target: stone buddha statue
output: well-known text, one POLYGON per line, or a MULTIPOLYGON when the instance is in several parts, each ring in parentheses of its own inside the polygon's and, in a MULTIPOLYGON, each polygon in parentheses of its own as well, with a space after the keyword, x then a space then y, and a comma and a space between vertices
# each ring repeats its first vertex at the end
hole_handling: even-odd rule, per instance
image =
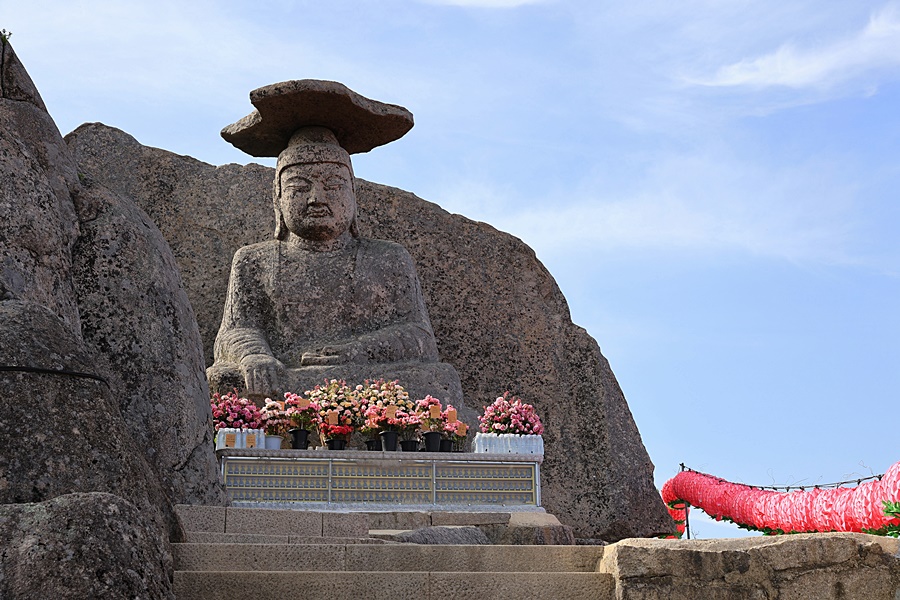
POLYGON ((301 80, 267 86, 250 93, 257 111, 222 131, 227 141, 255 156, 278 156, 273 191, 275 219, 275 239, 241 248, 234 255, 221 326, 214 347, 215 363, 206 371, 213 391, 226 391, 235 386, 253 396, 273 396, 288 391, 300 393, 327 378, 342 378, 353 384, 376 378, 399 379, 414 398, 430 394, 463 409, 461 384, 453 366, 440 362, 436 344, 413 261, 404 247, 390 241, 361 238, 357 225, 357 208, 350 151, 361 152, 401 137, 412 125, 412 115, 402 108, 369 100, 334 82, 301 80))

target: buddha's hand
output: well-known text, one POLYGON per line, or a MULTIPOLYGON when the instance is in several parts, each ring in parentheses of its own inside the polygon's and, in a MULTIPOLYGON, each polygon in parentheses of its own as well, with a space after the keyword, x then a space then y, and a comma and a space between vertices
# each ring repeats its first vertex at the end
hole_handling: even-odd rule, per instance
POLYGON ((362 358, 361 350, 361 346, 357 341, 345 344, 337 344, 324 346, 319 350, 302 353, 301 362, 301 366, 329 365, 342 364, 357 362, 362 358))
POLYGON ((264 354, 245 355, 240 364, 245 380, 246 388, 250 393, 269 394, 278 389, 280 380, 285 370, 284 365, 272 356, 264 354))

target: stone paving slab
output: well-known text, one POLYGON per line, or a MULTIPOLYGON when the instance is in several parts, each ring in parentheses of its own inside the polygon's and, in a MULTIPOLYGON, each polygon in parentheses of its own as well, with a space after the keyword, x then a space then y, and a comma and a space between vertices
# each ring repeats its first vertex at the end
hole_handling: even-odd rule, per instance
POLYGON ((208 506, 194 506, 181 504, 175 506, 175 510, 181 523, 183 528, 186 532, 195 531, 201 531, 225 533, 226 511, 226 507, 208 506))
POLYGON ((204 572, 176 571, 174 575, 174 589, 177 600, 282 600, 293 598, 347 599, 378 596, 380 589, 384 597, 393 600, 429 600, 427 593, 429 582, 428 573, 410 573, 398 578, 396 573, 298 572, 231 572, 228 577, 223 577, 221 572, 204 572))
POLYGON ((279 535, 321 536, 323 532, 323 513, 317 512, 228 507, 226 511, 226 533, 274 534, 279 535))
MULTIPOLYGON (((508 524, 512 516, 507 512, 448 512, 436 511, 431 514, 431 526, 472 526, 494 524, 508 524)), ((544 515, 547 513, 540 513, 544 515)))
POLYGON ((322 514, 322 536, 345 537, 367 537, 369 529, 369 520, 366 514, 362 513, 335 513, 327 512, 322 514))
POLYGON ((286 598, 338 598, 381 597, 393 600, 434 600, 451 598, 455 600, 483 600, 487 598, 514 598, 518 600, 543 600, 552 598, 569 599, 614 600, 614 582, 611 575, 602 573, 464 573, 413 572, 405 573, 401 577, 395 572, 233 572, 225 579, 220 572, 177 571, 174 580, 174 590, 178 600, 282 600, 286 598))
POLYGON ((187 543, 173 545, 176 571, 294 571, 298 570, 321 571, 357 571, 412 572, 435 571, 460 572, 594 572, 603 555, 603 546, 455 546, 400 544, 394 545, 334 544, 303 545, 277 544, 205 544, 187 543))
POLYGON ((294 535, 237 534, 201 532, 186 532, 185 543, 214 544, 340 544, 389 544, 388 540, 365 537, 298 536, 294 535))
POLYGON ((430 512, 418 511, 378 511, 365 513, 368 516, 369 530, 410 530, 432 525, 432 518, 430 512))

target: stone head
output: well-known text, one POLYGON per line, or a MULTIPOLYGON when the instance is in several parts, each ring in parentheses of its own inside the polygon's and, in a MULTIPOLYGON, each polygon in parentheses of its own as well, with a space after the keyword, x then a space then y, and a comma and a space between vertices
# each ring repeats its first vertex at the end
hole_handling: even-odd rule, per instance
POLYGON ((349 155, 338 143, 333 133, 325 127, 303 127, 293 135, 287 148, 279 154, 273 190, 273 197, 276 220, 275 239, 287 240, 290 232, 303 239, 315 241, 332 241, 347 232, 355 237, 359 236, 356 222, 357 212, 352 166, 349 155))

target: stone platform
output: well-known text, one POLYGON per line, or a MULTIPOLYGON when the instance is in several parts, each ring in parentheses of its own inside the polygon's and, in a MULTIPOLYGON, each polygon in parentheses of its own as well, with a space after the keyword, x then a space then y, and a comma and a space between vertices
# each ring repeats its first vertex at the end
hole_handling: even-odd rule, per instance
POLYGON ((501 508, 505 511, 541 511, 540 474, 542 455, 453 453, 299 450, 223 449, 216 452, 223 481, 232 506, 352 511, 403 510, 488 510, 501 508))
MULTIPOLYGON (((392 526, 437 527, 453 524, 496 522, 502 514, 433 513, 429 516, 413 513, 376 514, 273 510, 203 506, 177 506, 177 513, 185 531, 185 541, 173 544, 175 593, 178 600, 282 600, 286 598, 384 596, 396 600, 482 600, 486 598, 633 600, 897 600, 900 596, 900 540, 861 534, 806 534, 715 540, 628 539, 609 545, 458 545, 391 542, 373 538, 374 530, 392 526)), ((534 518, 542 515, 524 512, 505 515, 511 522, 514 517, 534 518)))

